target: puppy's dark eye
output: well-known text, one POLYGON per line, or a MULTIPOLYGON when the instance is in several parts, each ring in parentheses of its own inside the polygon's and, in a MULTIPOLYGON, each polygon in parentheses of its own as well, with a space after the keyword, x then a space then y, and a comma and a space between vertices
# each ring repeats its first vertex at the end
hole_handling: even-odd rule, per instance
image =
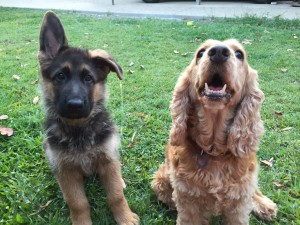
POLYGON ((203 57, 205 50, 204 49, 200 50, 197 54, 197 58, 199 58, 203 57))
POLYGON ((243 54, 240 50, 236 50, 235 53, 235 55, 238 59, 243 60, 244 59, 244 55, 243 54))
POLYGON ((83 79, 84 79, 84 81, 88 83, 92 83, 93 81, 93 77, 90 75, 85 75, 83 79))
POLYGON ((58 81, 62 81, 66 79, 66 75, 62 72, 60 72, 56 74, 54 78, 54 79, 58 81))

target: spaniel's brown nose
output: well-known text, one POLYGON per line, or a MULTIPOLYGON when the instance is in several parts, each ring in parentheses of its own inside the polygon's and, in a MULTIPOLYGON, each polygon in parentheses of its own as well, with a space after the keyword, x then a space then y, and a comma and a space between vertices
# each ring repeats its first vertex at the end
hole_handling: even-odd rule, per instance
POLYGON ((208 53, 209 56, 211 61, 217 63, 222 63, 226 61, 229 58, 230 54, 230 49, 225 46, 216 46, 212 48, 211 48, 208 53))

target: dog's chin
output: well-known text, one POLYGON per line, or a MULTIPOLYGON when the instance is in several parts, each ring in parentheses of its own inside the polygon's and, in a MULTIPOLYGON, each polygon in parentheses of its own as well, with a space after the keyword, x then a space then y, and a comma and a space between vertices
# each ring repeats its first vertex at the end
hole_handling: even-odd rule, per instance
POLYGON ((86 126, 87 122, 89 121, 89 117, 75 117, 77 118, 73 117, 72 118, 70 117, 60 117, 61 121, 65 124, 69 126, 77 127, 81 127, 86 126))
POLYGON ((229 101, 228 99, 224 98, 217 98, 219 99, 213 98, 214 99, 205 96, 204 97, 200 97, 200 100, 203 106, 208 109, 219 110, 224 109, 228 103, 229 101))
POLYGON ((61 118, 66 121, 83 121, 88 119, 90 113, 88 112, 66 112, 68 113, 63 112, 65 113, 60 113, 60 118, 61 118))
POLYGON ((88 117, 76 114, 69 114, 71 115, 63 116, 61 117, 72 120, 73 118, 73 120, 80 119, 84 119, 88 117))

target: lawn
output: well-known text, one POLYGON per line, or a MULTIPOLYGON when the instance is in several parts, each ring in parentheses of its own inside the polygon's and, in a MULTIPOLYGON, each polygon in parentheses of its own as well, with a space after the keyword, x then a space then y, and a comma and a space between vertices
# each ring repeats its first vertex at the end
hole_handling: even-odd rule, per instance
MULTIPOLYGON (((108 77, 109 97, 108 108, 120 131, 122 142, 120 153, 123 170, 123 176, 127 185, 125 193, 132 210, 140 216, 141 224, 167 225, 175 224, 176 213, 158 201, 150 187, 152 174, 164 160, 164 147, 167 142, 170 123, 169 103, 177 78, 191 60, 194 51, 206 38, 220 39, 235 38, 243 42, 248 53, 250 65, 259 71, 261 87, 267 97, 262 108, 262 117, 266 130, 261 143, 258 158, 260 162, 259 185, 263 192, 278 204, 279 210, 277 219, 273 222, 263 222, 251 214, 251 224, 286 224, 291 225, 300 224, 300 73, 299 69, 300 55, 300 21, 290 21, 277 18, 273 20, 253 18, 225 19, 212 19, 193 22, 192 26, 187 26, 187 21, 172 20, 112 18, 56 11, 64 25, 70 45, 79 46, 90 49, 101 48, 108 50, 124 68, 124 81, 119 81, 116 75, 112 74, 108 77), (273 165, 269 167, 263 160, 271 161, 273 165)), ((39 87, 39 67, 37 59, 40 24, 45 11, 0 8, 0 115, 8 115, 8 119, 0 120, 0 126, 12 128, 15 133, 11 136, 0 135, 0 224, 13 225, 20 224, 55 225, 70 224, 68 209, 49 167, 42 148, 44 111, 41 101, 33 103, 34 98, 42 96, 39 87)), ((103 225, 115 224, 107 205, 105 193, 97 177, 91 177, 86 180, 86 188, 91 205, 94 224, 103 225)), ((212 224, 222 224, 217 217, 212 224)))

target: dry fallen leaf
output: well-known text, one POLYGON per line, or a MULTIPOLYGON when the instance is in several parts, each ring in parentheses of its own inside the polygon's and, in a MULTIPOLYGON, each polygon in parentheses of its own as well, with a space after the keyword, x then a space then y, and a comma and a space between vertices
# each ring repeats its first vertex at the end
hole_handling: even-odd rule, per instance
POLYGON ((1 135, 12 136, 13 134, 13 129, 12 128, 8 128, 0 126, 0 131, 1 135))
POLYGON ((145 66, 144 65, 140 65, 140 69, 145 69, 145 66))
POLYGON ((246 39, 245 38, 242 42, 242 44, 249 45, 253 44, 252 43, 252 40, 246 39))
POLYGON ((134 147, 133 146, 133 143, 131 142, 125 147, 130 148, 134 147))
POLYGON ((5 120, 9 118, 7 115, 1 115, 0 118, 0 120, 5 120))
POLYGON ((132 136, 131 138, 131 142, 127 145, 127 148, 129 148, 133 147, 134 144, 134 140, 137 132, 135 131, 132 136))
POLYGON ((293 129, 293 127, 285 127, 287 128, 283 128, 282 131, 287 131, 293 129))
POLYGON ((293 49, 287 49, 288 52, 293 52, 293 49))
POLYGON ((54 200, 50 200, 44 205, 40 206, 41 209, 44 209, 48 207, 53 201, 54 200))
POLYGON ((20 79, 20 76, 15 74, 15 75, 12 76, 13 79, 17 81, 18 80, 20 79))
POLYGON ((284 186, 285 185, 283 185, 278 182, 274 181, 272 182, 276 187, 280 188, 284 186))
POLYGON ((284 73, 288 71, 288 69, 284 68, 279 69, 282 70, 280 71, 284 73))
POLYGON ((189 54, 188 53, 185 53, 181 54, 181 56, 185 57, 189 54))
POLYGON ((137 132, 135 131, 132 136, 131 141, 132 144, 134 140, 137 132))
POLYGON ((16 59, 19 60, 22 58, 18 56, 17 57, 16 55, 16 59))
POLYGON ((39 80, 37 79, 33 81, 32 80, 31 85, 37 84, 39 80))
POLYGON ((273 158, 272 158, 268 160, 261 160, 262 163, 270 167, 274 166, 273 165, 272 160, 273 162, 273 158))
POLYGON ((180 53, 176 50, 172 51, 176 54, 180 53))
POLYGON ((190 41, 190 43, 199 42, 201 42, 201 38, 197 37, 196 38, 190 41))
POLYGON ((275 111, 274 115, 277 116, 282 116, 284 114, 282 112, 276 111, 275 111))
POLYGON ((134 72, 134 70, 128 70, 129 75, 130 74, 133 74, 134 72))
POLYGON ((37 104, 39 101, 39 97, 37 95, 33 100, 33 104, 37 104))
POLYGON ((134 62, 130 62, 129 65, 129 67, 132 67, 134 64, 134 62))
POLYGON ((109 45, 108 44, 104 44, 103 47, 105 49, 109 47, 109 45))
POLYGON ((50 200, 44 205, 40 206, 40 209, 37 211, 29 215, 32 216, 39 214, 41 211, 46 209, 53 201, 54 200, 50 200))
POLYGON ((136 116, 146 118, 148 117, 148 115, 141 113, 137 113, 136 116))

